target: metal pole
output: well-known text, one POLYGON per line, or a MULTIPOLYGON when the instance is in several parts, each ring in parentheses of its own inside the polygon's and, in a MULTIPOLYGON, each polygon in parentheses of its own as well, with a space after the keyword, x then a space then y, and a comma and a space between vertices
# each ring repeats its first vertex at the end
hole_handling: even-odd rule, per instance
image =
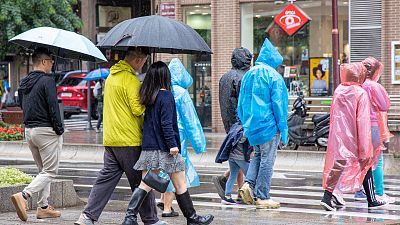
POLYGON ((332 0, 332 47, 333 63, 332 61, 333 67, 333 77, 334 91, 339 84, 340 84, 339 75, 339 40, 338 19, 338 5, 337 0, 332 0))
MULTIPOLYGON (((91 110, 92 112, 91 105, 91 82, 89 79, 87 82, 87 88, 88 86, 87 93, 87 109, 88 107, 87 114, 88 114, 87 121, 87 125, 86 129, 89 130, 93 130, 92 124, 91 121, 91 110)), ((80 62, 81 64, 81 61, 80 62)))

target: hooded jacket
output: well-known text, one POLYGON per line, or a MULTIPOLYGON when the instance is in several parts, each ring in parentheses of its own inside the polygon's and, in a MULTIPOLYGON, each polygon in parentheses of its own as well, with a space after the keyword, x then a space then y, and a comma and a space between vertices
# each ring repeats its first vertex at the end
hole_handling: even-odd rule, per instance
POLYGON ((139 94, 140 84, 140 80, 137 78, 135 70, 124 60, 122 60, 110 68, 110 74, 105 83, 104 94, 103 127, 104 125, 103 144, 106 146, 117 146, 121 147, 126 146, 141 146, 142 140, 143 114, 146 108, 140 102, 139 94))
POLYGON ((287 117, 288 113, 288 94, 286 86, 282 77, 275 69, 282 63, 283 58, 267 38, 265 40, 255 66, 252 68, 243 76, 241 84, 238 105, 238 115, 243 126, 245 135, 248 139, 251 146, 259 145, 269 141, 279 132, 281 135, 281 141, 285 144, 287 143, 288 135, 287 117))
POLYGON ((18 90, 19 102, 23 112, 23 117, 24 123, 27 128, 44 127, 52 127, 56 134, 59 135, 63 134, 64 130, 59 109, 55 80, 41 71, 31 71, 26 77, 21 80, 19 89, 18 90))
MULTIPOLYGON (((180 154, 185 159, 186 177, 186 181, 187 187, 195 187, 200 185, 199 177, 192 163, 189 158, 189 154, 187 146, 189 141, 196 154, 200 154, 206 152, 206 141, 204 133, 191 98, 187 90, 193 83, 193 79, 179 59, 175 58, 171 60, 168 67, 171 73, 172 92, 175 100, 177 113, 178 124, 181 146, 180 154)), ((168 186, 167 192, 175 192, 172 183, 168 186)), ((165 174, 161 176, 166 176, 165 174)))
POLYGON ((335 187, 344 193, 353 193, 360 190, 364 178, 372 163, 372 156, 373 150, 371 136, 370 107, 370 103, 367 93, 361 86, 365 79, 365 69, 361 62, 360 63, 342 64, 340 67, 340 75, 342 83, 336 88, 333 98, 330 113, 330 126, 325 164, 323 175, 323 186, 325 190, 333 190, 335 187), (338 182, 332 182, 333 179, 338 182))
POLYGON ((230 129, 233 124, 239 121, 238 119, 236 110, 237 110, 238 99, 240 90, 240 82, 244 74, 249 70, 251 65, 252 55, 248 49, 244 48, 237 48, 233 51, 231 59, 232 69, 226 73, 222 76, 219 82, 219 101, 222 119, 226 133, 228 133, 230 129))

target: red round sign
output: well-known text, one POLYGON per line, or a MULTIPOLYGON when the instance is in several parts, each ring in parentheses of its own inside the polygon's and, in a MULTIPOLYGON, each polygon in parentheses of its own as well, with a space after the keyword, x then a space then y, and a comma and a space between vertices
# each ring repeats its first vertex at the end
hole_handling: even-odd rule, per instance
POLYGON ((283 11, 274 18, 274 22, 280 27, 290 36, 291 36, 295 33, 307 23, 312 19, 306 15, 303 11, 292 4, 289 4, 289 5, 285 7, 283 11))

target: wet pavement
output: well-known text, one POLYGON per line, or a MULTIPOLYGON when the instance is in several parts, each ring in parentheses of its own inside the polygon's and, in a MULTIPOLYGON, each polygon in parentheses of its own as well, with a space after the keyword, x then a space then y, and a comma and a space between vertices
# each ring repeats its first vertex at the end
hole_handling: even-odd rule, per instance
MULTIPOLYGON (((198 214, 203 215, 212 213, 216 217, 212 225, 243 225, 247 224, 256 225, 281 225, 288 224, 292 225, 296 224, 307 225, 326 224, 330 225, 337 224, 352 224, 354 225, 369 224, 379 225, 384 224, 400 224, 400 220, 388 220, 377 218, 368 218, 348 216, 338 215, 336 213, 320 214, 297 213, 291 212, 271 210, 262 210, 246 207, 242 209, 207 206, 200 206, 195 203, 198 214)), ((48 224, 71 225, 79 216, 83 206, 71 208, 61 209, 62 213, 61 218, 53 219, 42 219, 40 220, 35 218, 35 211, 29 211, 29 217, 28 222, 23 222, 19 221, 15 213, 6 213, 0 214, 0 224, 14 225, 21 224, 44 224, 48 224)), ((96 224, 121 224, 124 216, 124 212, 126 208, 127 202, 115 201, 111 201, 108 205, 96 224)), ((186 224, 182 215, 178 217, 162 219, 172 225, 182 225, 186 224)), ((179 208, 174 203, 174 209, 179 208)), ((159 210, 159 216, 161 219, 160 212, 159 210)))

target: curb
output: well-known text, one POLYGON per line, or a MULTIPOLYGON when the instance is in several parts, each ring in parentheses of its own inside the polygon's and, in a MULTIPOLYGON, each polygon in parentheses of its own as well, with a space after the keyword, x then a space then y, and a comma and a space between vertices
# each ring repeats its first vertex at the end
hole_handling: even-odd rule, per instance
MULTIPOLYGON (((306 171, 313 172, 323 172, 325 157, 325 152, 311 151, 287 150, 278 150, 274 168, 276 170, 306 171)), ((74 162, 103 163, 103 158, 104 148, 102 145, 84 144, 64 144, 61 153, 61 161, 66 162, 74 162)), ((14 160, 17 161, 33 161, 32 156, 27 143, 19 141, 21 142, 0 142, 0 159, 14 160)), ((202 166, 220 168, 228 168, 228 163, 218 164, 214 162, 218 149, 211 149, 205 153, 198 155, 191 153, 190 158, 192 162, 195 166, 202 166)), ((396 175, 400 174, 400 158, 395 158, 393 154, 384 154, 384 170, 386 175, 396 175)))

